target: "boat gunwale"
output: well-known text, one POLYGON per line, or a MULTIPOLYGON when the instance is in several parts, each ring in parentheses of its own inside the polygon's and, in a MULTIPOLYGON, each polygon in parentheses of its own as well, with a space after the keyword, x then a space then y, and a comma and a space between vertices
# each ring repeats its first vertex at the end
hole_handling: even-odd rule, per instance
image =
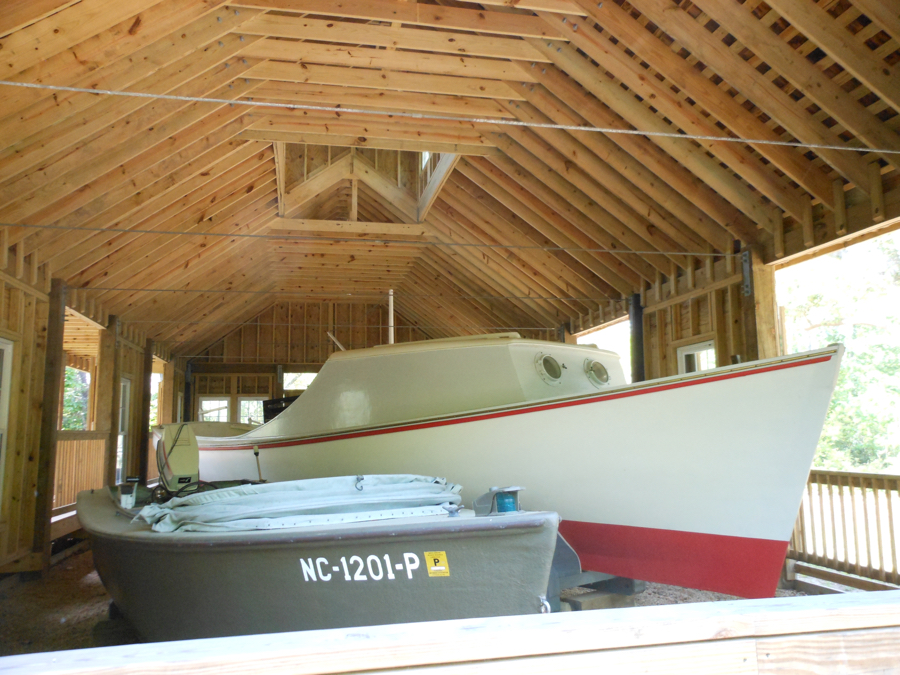
MULTIPOLYGON (((561 519, 555 511, 522 511, 503 515, 456 517, 440 514, 429 516, 402 517, 380 520, 261 530, 232 530, 212 532, 179 531, 171 532, 156 532, 144 523, 139 530, 116 532, 99 528, 91 522, 81 524, 91 537, 101 537, 149 548, 160 547, 184 549, 198 546, 206 550, 213 548, 237 548, 266 545, 274 546, 310 543, 354 541, 386 537, 396 542, 407 537, 461 535, 510 532, 544 527, 555 518, 557 528, 561 519)), ((111 500, 107 508, 115 511, 117 516, 123 513, 111 500)))

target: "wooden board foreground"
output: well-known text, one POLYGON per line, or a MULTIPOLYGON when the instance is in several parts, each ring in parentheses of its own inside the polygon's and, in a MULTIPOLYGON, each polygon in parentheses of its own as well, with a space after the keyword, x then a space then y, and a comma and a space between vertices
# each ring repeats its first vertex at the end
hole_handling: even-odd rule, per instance
POLYGON ((375 670, 415 672, 470 673, 490 669, 492 673, 534 674, 567 670, 625 673, 837 673, 900 672, 900 591, 882 592, 632 608, 341 629, 123 646, 0 658, 0 672, 10 675, 22 673, 134 673, 191 672, 242 673, 340 673, 375 670))

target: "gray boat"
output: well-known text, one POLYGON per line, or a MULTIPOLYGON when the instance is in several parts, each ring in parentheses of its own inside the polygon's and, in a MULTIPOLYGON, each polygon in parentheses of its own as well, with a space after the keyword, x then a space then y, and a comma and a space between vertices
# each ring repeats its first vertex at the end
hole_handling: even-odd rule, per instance
POLYGON ((581 571, 575 555, 557 535, 557 513, 520 511, 517 488, 496 489, 476 500, 474 509, 460 508, 459 487, 438 479, 416 476, 350 476, 234 487, 189 495, 141 508, 126 508, 134 498, 115 489, 82 492, 78 497, 78 517, 91 538, 96 568, 115 604, 144 640, 154 641, 463 618, 549 612, 560 583, 551 577, 552 566, 574 575, 581 571))

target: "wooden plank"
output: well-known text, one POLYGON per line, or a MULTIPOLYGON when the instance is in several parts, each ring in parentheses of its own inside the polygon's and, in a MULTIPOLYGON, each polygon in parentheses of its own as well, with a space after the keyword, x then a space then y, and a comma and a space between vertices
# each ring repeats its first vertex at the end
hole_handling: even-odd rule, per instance
POLYGON ((418 152, 426 151, 440 153, 451 153, 465 155, 488 156, 499 154, 496 148, 486 145, 477 145, 462 143, 453 143, 431 140, 414 140, 372 137, 365 135, 353 135, 318 133, 309 133, 301 131, 288 131, 264 129, 248 129, 240 133, 241 139, 268 143, 279 141, 296 144, 325 145, 339 147, 372 148, 418 152))
POLYGON ((435 28, 538 38, 561 37, 560 32, 533 16, 529 15, 412 3, 399 0, 355 0, 351 2, 333 2, 329 0, 241 0, 230 5, 294 13, 391 22, 435 28))
POLYGON ((148 338, 145 344, 143 352, 142 385, 140 404, 139 426, 137 430, 137 445, 138 459, 137 463, 139 480, 142 485, 146 485, 148 476, 150 415, 153 359, 153 340, 148 338))
MULTIPOLYGON (((544 57, 526 42, 516 38, 487 37, 462 33, 387 26, 289 16, 262 14, 242 27, 241 32, 262 36, 323 41, 342 44, 373 46, 452 54, 462 56, 476 56, 533 61, 546 61, 544 57)), ((301 48, 296 54, 306 55, 301 48)))
MULTIPOLYGON (((366 47, 309 43, 299 43, 282 39, 261 39, 246 47, 242 52, 247 58, 264 59, 344 67, 365 68, 392 71, 410 71, 448 76, 480 78, 488 80, 533 82, 533 77, 528 69, 519 68, 517 64, 504 60, 455 55, 400 51, 366 47)), ((323 34, 316 39, 328 39, 323 34)))
POLYGON ((278 215, 284 218, 286 209, 285 200, 285 186, 286 182, 285 169, 285 143, 277 141, 273 143, 273 147, 276 171, 276 175, 278 198, 278 215))
POLYGON ((364 222, 286 218, 279 218, 271 221, 268 225, 269 230, 301 233, 306 232, 330 232, 342 234, 377 234, 401 237, 422 237, 434 234, 433 230, 426 224, 422 223, 364 222))
MULTIPOLYGON (((223 673, 252 672, 309 674, 316 673, 346 673, 372 669, 413 673, 435 672, 437 668, 458 674, 483 672, 487 662, 497 673, 533 674, 560 671, 588 671, 669 673, 890 672, 896 661, 900 619, 900 591, 877 592, 718 603, 697 603, 648 608, 636 608, 425 623, 200 640, 185 643, 180 653, 181 668, 214 668, 223 673)), ((79 652, 79 659, 53 654, 37 654, 8 657, 5 664, 10 675, 50 670, 61 675, 102 671, 111 675, 155 667, 161 659, 158 646, 138 644, 79 652)))
MULTIPOLYGON (((843 90, 838 82, 828 77, 823 71, 776 33, 754 15, 751 7, 737 4, 728 0, 704 0, 702 7, 705 13, 720 24, 745 45, 749 47, 782 76, 796 85, 807 98, 825 110, 847 129, 871 147, 892 150, 900 150, 900 136, 843 90)), ((853 5, 872 19, 879 20, 874 14, 886 19, 892 15, 885 4, 878 0, 859 0, 853 5)), ((900 17, 894 11, 893 18, 898 30, 893 33, 895 39, 900 39, 900 17)), ((884 156, 896 166, 898 161, 894 155, 884 156)), ((754 92, 748 97, 755 100, 756 96, 754 92)))
POLYGON ((266 61, 255 65, 247 71, 246 78, 263 80, 363 88, 368 89, 391 90, 467 97, 515 100, 521 98, 508 84, 496 80, 468 77, 464 78, 433 74, 425 74, 389 71, 374 71, 365 68, 353 69, 309 63, 304 64, 266 61))
POLYGON ((0 15, 0 37, 4 37, 12 32, 39 21, 78 2, 80 0, 8 0, 4 4, 3 11, 0 15))
POLYGON ((843 26, 839 21, 832 18, 824 8, 813 3, 790 0, 775 0, 766 3, 793 25, 794 29, 802 33, 887 103, 896 109, 900 109, 900 89, 895 85, 900 76, 896 66, 890 66, 882 60, 873 57, 870 49, 843 26))
POLYGON ((427 94, 393 90, 390 96, 385 96, 384 91, 377 88, 336 86, 325 84, 284 82, 267 80, 255 90, 254 100, 265 102, 284 102, 383 110, 392 110, 468 116, 509 118, 513 117, 491 99, 435 94, 427 94))
MULTIPOLYGON (((634 6, 650 20, 665 26, 666 33, 682 44, 688 45, 693 57, 710 66, 731 85, 777 121, 803 143, 844 146, 845 142, 835 133, 811 118, 808 111, 768 78, 763 77, 732 48, 720 40, 710 39, 707 28, 685 11, 670 12, 664 15, 655 4, 646 0, 635 0, 634 6)), ((694 100, 745 138, 774 140, 780 137, 742 107, 727 93, 716 86, 707 73, 701 73, 657 39, 639 44, 629 43, 630 47, 639 53, 680 87, 689 89, 694 100), (657 49, 662 47, 661 58, 650 58, 644 47, 649 42, 657 49)), ((831 191, 825 174, 792 148, 755 146, 757 150, 781 168, 808 191, 830 208, 831 191)), ((815 153, 848 179, 867 190, 867 179, 862 158, 857 153, 819 148, 815 153)), ((596 15, 605 15, 609 11, 608 5, 596 10, 596 15)))
POLYGON ((62 376, 64 371, 64 355, 62 347, 64 330, 66 285, 61 279, 53 279, 49 302, 50 309, 47 330, 47 354, 44 369, 43 400, 40 418, 40 440, 38 448, 38 469, 35 490, 35 514, 33 551, 43 553, 43 573, 49 571, 51 549, 50 514, 52 510, 53 482, 55 467, 59 406, 62 376))
POLYGON ((424 190, 420 196, 417 207, 417 221, 421 223, 426 219, 428 213, 441 190, 455 168, 460 159, 460 155, 444 153, 440 158, 426 185, 424 190))

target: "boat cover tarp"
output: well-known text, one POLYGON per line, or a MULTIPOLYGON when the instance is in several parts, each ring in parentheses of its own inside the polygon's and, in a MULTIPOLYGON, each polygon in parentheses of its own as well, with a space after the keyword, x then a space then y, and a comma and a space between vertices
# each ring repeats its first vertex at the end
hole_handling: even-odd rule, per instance
POLYGON ((153 530, 161 532, 188 531, 231 531, 264 530, 431 515, 448 514, 443 505, 460 505, 461 485, 447 483, 446 479, 414 475, 368 475, 321 478, 261 484, 251 484, 202 492, 175 498, 163 504, 151 504, 144 507, 135 519, 150 523, 153 530))

